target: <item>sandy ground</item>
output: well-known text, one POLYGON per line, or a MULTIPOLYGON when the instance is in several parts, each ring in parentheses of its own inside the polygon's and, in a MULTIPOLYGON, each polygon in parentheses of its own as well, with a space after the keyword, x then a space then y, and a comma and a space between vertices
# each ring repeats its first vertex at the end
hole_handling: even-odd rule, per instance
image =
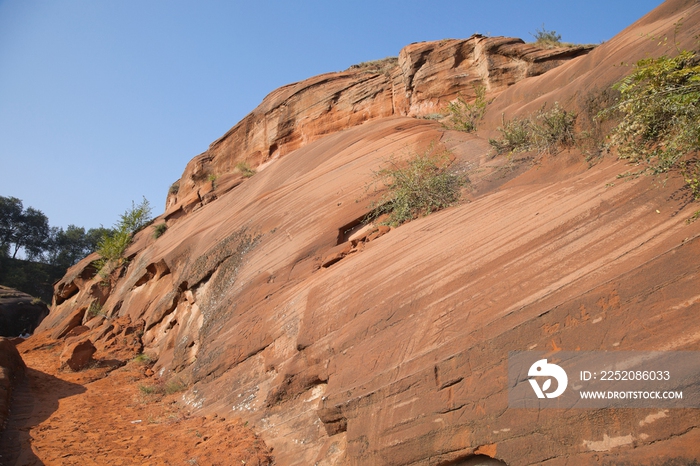
POLYGON ((204 417, 190 415, 182 401, 182 392, 166 393, 166 388, 150 375, 148 362, 134 360, 117 369, 95 366, 79 372, 57 370, 62 344, 37 336, 17 345, 28 368, 26 379, 15 389, 8 424, 0 439, 0 465, 221 465, 264 465, 272 463, 271 452, 239 419, 212 416, 204 417))

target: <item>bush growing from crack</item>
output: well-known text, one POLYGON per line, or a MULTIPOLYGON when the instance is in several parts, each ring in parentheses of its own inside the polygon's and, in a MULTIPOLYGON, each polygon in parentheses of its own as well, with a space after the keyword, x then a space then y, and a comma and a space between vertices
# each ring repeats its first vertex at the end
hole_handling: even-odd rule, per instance
POLYGON ((389 217, 386 223, 395 226, 453 205, 458 202, 461 196, 461 188, 469 183, 467 178, 448 169, 451 159, 451 153, 446 150, 439 150, 432 144, 425 152, 416 154, 405 165, 393 160, 389 161, 390 166, 375 173, 375 182, 382 182, 389 191, 380 200, 369 207, 373 209, 368 218, 370 222, 387 213, 389 217))
POLYGON ((98 301, 93 301, 90 305, 86 312, 91 318, 100 315, 104 315, 104 312, 102 307, 99 303, 98 301))
POLYGON ((153 360, 148 354, 142 353, 138 353, 133 359, 134 362, 141 364, 148 364, 152 362, 153 362, 153 360))
POLYGON ((236 167, 241 173, 244 177, 248 178, 253 176, 256 172, 256 170, 252 168, 251 167, 247 162, 243 161, 242 161, 238 163, 237 163, 236 167))
POLYGON ((169 194, 174 195, 178 193, 179 192, 180 184, 179 180, 177 181, 175 181, 169 188, 169 194))
POLYGON ((544 107, 540 110, 536 116, 536 121, 533 127, 533 137, 534 145, 540 153, 546 152, 551 154, 555 153, 561 149, 574 146, 576 140, 576 136, 574 128, 577 117, 576 113, 567 111, 561 108, 556 101, 553 107, 550 111, 544 111, 544 107))
POLYGON ((486 99, 486 87, 483 85, 474 85, 475 97, 474 102, 467 102, 460 94, 455 101, 449 103, 447 107, 452 128, 460 131, 469 132, 474 132, 477 128, 477 122, 483 119, 488 103, 486 99))
POLYGON ((606 151, 607 143, 607 137, 611 130, 616 125, 620 118, 619 112, 611 108, 619 101, 619 92, 611 88, 600 89, 596 88, 578 97, 578 106, 581 110, 576 124, 581 130, 577 138, 577 146, 590 164, 596 159, 601 158, 606 151))
POLYGON ((153 226, 154 231, 153 235, 155 239, 159 238, 161 236, 166 232, 168 227, 166 223, 161 223, 153 226))
POLYGON ((516 118, 507 121, 503 118, 503 124, 497 129, 501 134, 501 139, 489 139, 489 143, 494 149, 497 154, 509 153, 508 155, 519 152, 537 151, 538 154, 555 154, 564 149, 575 145, 577 138, 575 131, 576 113, 562 109, 556 101, 551 110, 546 111, 544 106, 532 117, 521 119, 516 118))
POLYGON ((137 206, 132 200, 132 208, 127 210, 120 215, 120 219, 114 226, 112 230, 104 235, 98 244, 97 252, 102 257, 94 263, 96 267, 101 273, 107 264, 114 265, 119 265, 123 260, 124 252, 131 242, 133 235, 146 226, 151 220, 151 208, 148 200, 144 197, 141 203, 137 206))
POLYGON ((620 92, 619 103, 613 108, 621 113, 622 118, 610 135, 609 147, 617 149, 618 156, 640 166, 641 170, 636 173, 662 174, 674 170, 680 171, 694 198, 700 200, 700 161, 697 156, 700 149, 700 59, 695 51, 681 50, 676 57, 663 56, 656 58, 647 58, 636 62, 633 72, 612 87, 620 92))
POLYGON ((489 143, 494 149, 497 154, 502 154, 506 153, 510 155, 517 152, 524 152, 530 150, 532 145, 531 136, 531 123, 529 119, 521 119, 515 118, 506 121, 504 116, 502 116, 502 125, 497 129, 501 134, 501 139, 489 139, 489 143))

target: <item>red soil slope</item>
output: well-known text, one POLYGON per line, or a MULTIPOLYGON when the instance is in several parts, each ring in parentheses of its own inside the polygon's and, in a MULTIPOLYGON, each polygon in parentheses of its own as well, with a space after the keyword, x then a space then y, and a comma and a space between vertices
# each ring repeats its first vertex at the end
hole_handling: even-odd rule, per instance
MULTIPOLYGON (((700 456, 700 431, 695 409, 518 410, 507 407, 507 356, 511 350, 700 350, 700 325, 694 317, 700 309, 700 222, 684 222, 697 209, 677 176, 659 184, 650 178, 616 179, 629 168, 610 157, 590 168, 578 151, 565 152, 530 166, 491 156, 486 138, 500 121, 501 113, 528 112, 546 103, 576 106, 591 89, 604 88, 627 71, 615 65, 663 52, 642 35, 673 35, 674 24, 683 16, 681 47, 691 47, 700 19, 700 3, 670 0, 607 43, 544 74, 511 69, 504 43, 496 47, 504 76, 518 76, 500 86, 485 78, 499 75, 494 68, 481 73, 494 98, 479 135, 451 132, 435 121, 409 117, 432 112, 472 82, 453 86, 461 62, 480 70, 478 50, 485 38, 408 46, 389 73, 367 73, 367 79, 393 84, 371 87, 356 71, 319 77, 274 91, 258 109, 188 165, 177 193, 169 197, 166 234, 155 240, 150 229, 140 233, 127 252, 130 261, 105 280, 96 275, 89 258, 76 265, 57 286, 54 307, 41 327, 60 340, 77 327, 105 354, 111 354, 114 340, 135 338, 130 354, 143 350, 155 360, 155 377, 187 386, 177 399, 194 413, 241 417, 272 449, 277 464, 462 465, 481 454, 510 464, 686 464, 700 456), (355 227, 379 194, 372 175, 390 160, 424 150, 432 143, 450 148, 457 167, 468 173, 474 185, 467 202, 398 227, 360 234, 355 227), (235 173, 235 163, 244 159, 259 167, 258 173, 246 180, 235 173), (106 315, 93 318, 86 310, 97 301, 106 315), (322 102, 323 112, 299 110, 312 102, 322 102), (351 84, 363 97, 352 97, 344 91, 351 84), (391 111, 381 105, 383 95, 391 95, 391 111), (290 112, 283 118, 279 113, 286 104, 290 112), (364 107, 366 117, 352 119, 364 107)), ((129 352, 121 349, 114 357, 125 361, 129 352)), ((109 375, 100 389, 109 392, 109 375)))

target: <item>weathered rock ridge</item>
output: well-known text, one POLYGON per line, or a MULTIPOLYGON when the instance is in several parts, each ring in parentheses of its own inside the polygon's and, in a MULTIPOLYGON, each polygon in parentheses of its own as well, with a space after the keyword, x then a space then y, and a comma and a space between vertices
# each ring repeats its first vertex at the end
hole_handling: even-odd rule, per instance
POLYGON ((215 176, 221 192, 232 188, 242 181, 241 172, 235 167, 242 162, 263 169, 272 161, 324 136, 371 120, 392 116, 423 116, 444 111, 447 104, 461 94, 466 98, 474 97, 474 85, 484 85, 490 97, 526 77, 539 75, 575 57, 589 52, 592 47, 544 49, 515 38, 474 36, 469 39, 416 43, 402 49, 397 60, 387 59, 355 66, 344 72, 325 74, 282 87, 269 94, 260 105, 222 137, 210 145, 209 149, 192 160, 168 197, 166 213, 172 215, 209 201, 207 183, 215 176))
MULTIPOLYGON (((414 44, 403 49, 397 61, 317 77, 276 90, 246 118, 189 163, 163 217, 170 228, 156 240, 149 228, 139 233, 126 253, 130 260, 106 278, 95 275, 90 256, 72 268, 57 285, 53 309, 40 328, 61 339, 82 324, 80 337, 102 348, 117 335, 131 338, 157 361, 153 370, 163 379, 177 378, 189 386, 182 399, 196 412, 241 416, 272 448, 277 464, 448 465, 489 457, 513 465, 546 464, 685 464, 700 457, 700 425, 695 410, 608 409, 532 410, 508 408, 507 387, 508 352, 519 350, 699 350, 700 222, 685 224, 694 209, 679 177, 670 177, 663 186, 643 177, 623 182, 615 178, 628 167, 609 158, 590 168, 576 149, 532 167, 491 155, 486 139, 504 113, 515 114, 549 103, 576 104, 583 93, 606 88, 627 71, 615 65, 666 52, 650 46, 646 35, 671 35, 679 18, 691 33, 700 22, 700 3, 670 0, 591 53, 563 62, 587 49, 545 51, 512 39, 475 36, 467 40, 414 44), (467 202, 393 229, 360 226, 371 202, 380 194, 372 185, 373 174, 390 160, 425 150, 432 142, 450 149, 456 166, 470 175, 473 189, 467 202), (420 116, 435 112, 460 93, 467 95, 475 82, 484 83, 493 99, 480 134, 458 133, 420 116), (258 173, 247 179, 235 172, 240 160, 258 168, 258 173), (88 311, 95 302, 105 315, 94 317, 88 311)), ((679 34, 680 47, 693 47, 692 33, 679 34)))

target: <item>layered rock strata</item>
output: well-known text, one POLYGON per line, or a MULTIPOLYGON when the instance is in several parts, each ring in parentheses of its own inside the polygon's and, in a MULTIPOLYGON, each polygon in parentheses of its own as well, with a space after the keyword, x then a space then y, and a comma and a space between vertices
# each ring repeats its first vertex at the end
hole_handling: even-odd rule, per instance
MULTIPOLYGON (((646 34, 671 34, 681 17, 685 25, 700 24, 698 2, 670 1, 593 52, 546 71, 570 50, 543 51, 508 39, 483 37, 407 46, 396 63, 374 64, 381 72, 358 69, 318 77, 276 90, 250 115, 189 164, 163 218, 171 226, 157 240, 148 228, 137 235, 126 254, 130 260, 103 279, 90 265, 95 255, 74 266, 57 286, 53 310, 40 328, 62 338, 81 324, 97 348, 113 338, 120 318, 135 330, 129 334, 155 360, 155 375, 165 380, 176 378, 189 386, 182 399, 197 413, 230 413, 245 419, 273 450, 278 464, 461 465, 487 457, 510 464, 687 464, 700 456, 700 429, 694 409, 523 410, 508 407, 508 351, 537 349, 549 352, 595 350, 700 350, 699 301, 700 222, 685 223, 695 209, 680 177, 670 176, 662 186, 645 177, 619 181, 616 176, 628 169, 622 162, 606 158, 591 168, 577 149, 542 159, 536 167, 493 154, 486 139, 504 112, 540 107, 545 94, 549 105, 571 103, 577 91, 606 87, 621 71, 604 71, 608 53, 632 63, 648 54, 646 34), (454 168, 472 179, 467 202, 393 229, 361 224, 371 206, 383 193, 373 173, 432 145, 451 150, 454 168), (484 83, 494 99, 479 134, 457 133, 430 119, 411 118, 431 113, 476 82, 484 83), (236 162, 246 160, 259 171, 249 179, 235 173, 236 162), (96 302, 105 315, 94 317, 87 311, 96 302)), ((693 46, 687 34, 679 46, 693 46)))
POLYGON ((493 96, 522 79, 541 74, 591 50, 588 46, 566 48, 544 49, 515 38, 474 36, 468 39, 415 43, 402 49, 397 59, 387 59, 355 66, 344 72, 325 74, 279 88, 268 95, 260 105, 218 140, 212 143, 207 151, 192 159, 168 196, 166 210, 171 218, 211 200, 211 182, 214 178, 221 191, 231 189, 243 180, 243 174, 237 166, 242 163, 262 170, 272 161, 326 135, 376 119, 392 116, 432 117, 444 116, 447 104, 459 95, 467 99, 474 98, 474 86, 484 86, 489 96, 493 96))

